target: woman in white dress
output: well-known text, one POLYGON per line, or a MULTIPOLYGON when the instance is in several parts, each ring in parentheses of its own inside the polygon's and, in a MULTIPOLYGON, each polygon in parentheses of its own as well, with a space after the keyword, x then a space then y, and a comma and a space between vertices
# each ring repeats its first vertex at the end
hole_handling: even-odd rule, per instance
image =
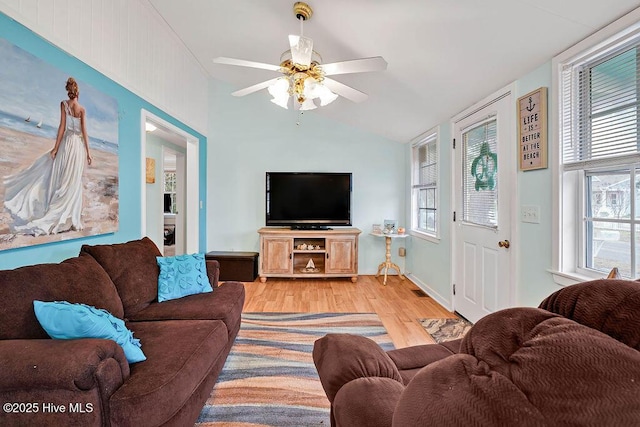
POLYGON ((65 84, 69 99, 60 103, 60 122, 54 148, 40 157, 28 168, 16 174, 5 178, 5 207, 11 214, 13 222, 10 226, 12 233, 35 235, 49 235, 71 230, 81 230, 83 226, 81 219, 83 192, 82 179, 85 161, 90 165, 92 161, 89 151, 88 138, 86 130, 86 111, 78 102, 79 89, 76 81, 71 76, 65 84))

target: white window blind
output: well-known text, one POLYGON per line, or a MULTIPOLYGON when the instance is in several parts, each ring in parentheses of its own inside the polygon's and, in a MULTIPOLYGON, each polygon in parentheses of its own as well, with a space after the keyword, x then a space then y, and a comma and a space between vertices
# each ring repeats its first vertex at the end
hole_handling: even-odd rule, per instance
POLYGON ((413 200, 413 228, 424 232, 436 234, 437 230, 437 203, 438 163, 437 132, 429 135, 413 147, 413 180, 412 184, 413 200))
POLYGON ((591 59, 586 63, 566 65, 562 71, 562 86, 561 99, 562 107, 561 123, 564 170, 574 170, 637 163, 640 159, 638 140, 639 101, 640 81, 640 54, 637 39, 634 44, 607 56, 591 59))
POLYGON ((481 123, 463 132, 463 209, 463 220, 469 223, 494 228, 498 228, 498 221, 497 142, 497 121, 494 116, 481 123))
POLYGON ((413 186, 417 188, 435 186, 437 183, 437 147, 435 143, 435 134, 434 136, 418 147, 418 178, 417 183, 413 186))

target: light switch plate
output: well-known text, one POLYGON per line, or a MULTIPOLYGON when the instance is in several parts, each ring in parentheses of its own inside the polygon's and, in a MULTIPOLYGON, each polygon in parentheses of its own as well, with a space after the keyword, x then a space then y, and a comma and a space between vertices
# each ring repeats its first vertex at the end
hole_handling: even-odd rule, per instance
POLYGON ((533 223, 540 223, 540 207, 533 205, 523 205, 521 208, 521 218, 522 222, 533 223))

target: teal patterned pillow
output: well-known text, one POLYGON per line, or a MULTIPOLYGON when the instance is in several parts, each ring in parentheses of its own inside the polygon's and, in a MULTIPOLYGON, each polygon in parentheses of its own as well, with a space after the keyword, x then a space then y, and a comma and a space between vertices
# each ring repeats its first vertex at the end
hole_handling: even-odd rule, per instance
POLYGON ((160 302, 180 298, 189 295, 213 291, 208 279, 204 254, 199 253, 197 254, 188 254, 171 257, 157 257, 157 262, 160 268, 160 272, 158 280, 158 301, 160 302))
POLYGON ((129 364, 147 360, 143 352, 139 340, 133 337, 133 333, 127 329, 123 320, 115 317, 105 310, 79 303, 73 304, 65 301, 45 302, 33 300, 35 316, 43 328, 51 338, 61 339, 99 338, 113 340, 122 347, 129 364))

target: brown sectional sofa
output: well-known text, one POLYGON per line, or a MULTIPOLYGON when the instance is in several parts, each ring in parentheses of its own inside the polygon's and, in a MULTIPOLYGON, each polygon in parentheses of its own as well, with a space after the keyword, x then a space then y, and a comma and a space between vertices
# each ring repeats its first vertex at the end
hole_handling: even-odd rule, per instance
POLYGON ((463 339, 446 343, 417 346, 384 352, 377 344, 367 338, 341 334, 330 334, 315 342, 313 356, 322 384, 331 403, 331 426, 368 427, 397 426, 557 426, 561 425, 616 426, 640 425, 640 283, 621 280, 598 280, 563 288, 545 299, 538 308, 512 308, 491 314, 478 321, 463 339))
POLYGON ((161 303, 157 302, 158 269, 155 257, 161 254, 149 238, 120 244, 83 246, 80 255, 57 264, 41 264, 0 272, 0 404, 15 404, 9 411, 0 408, 0 425, 97 426, 192 426, 210 393, 238 332, 244 299, 244 286, 236 281, 218 285, 219 267, 217 261, 207 261, 207 273, 214 292, 189 296, 161 303), (35 318, 33 300, 81 303, 105 309, 115 316, 123 319, 139 341, 148 360, 129 365, 120 346, 113 341, 99 339, 51 340, 35 318))

